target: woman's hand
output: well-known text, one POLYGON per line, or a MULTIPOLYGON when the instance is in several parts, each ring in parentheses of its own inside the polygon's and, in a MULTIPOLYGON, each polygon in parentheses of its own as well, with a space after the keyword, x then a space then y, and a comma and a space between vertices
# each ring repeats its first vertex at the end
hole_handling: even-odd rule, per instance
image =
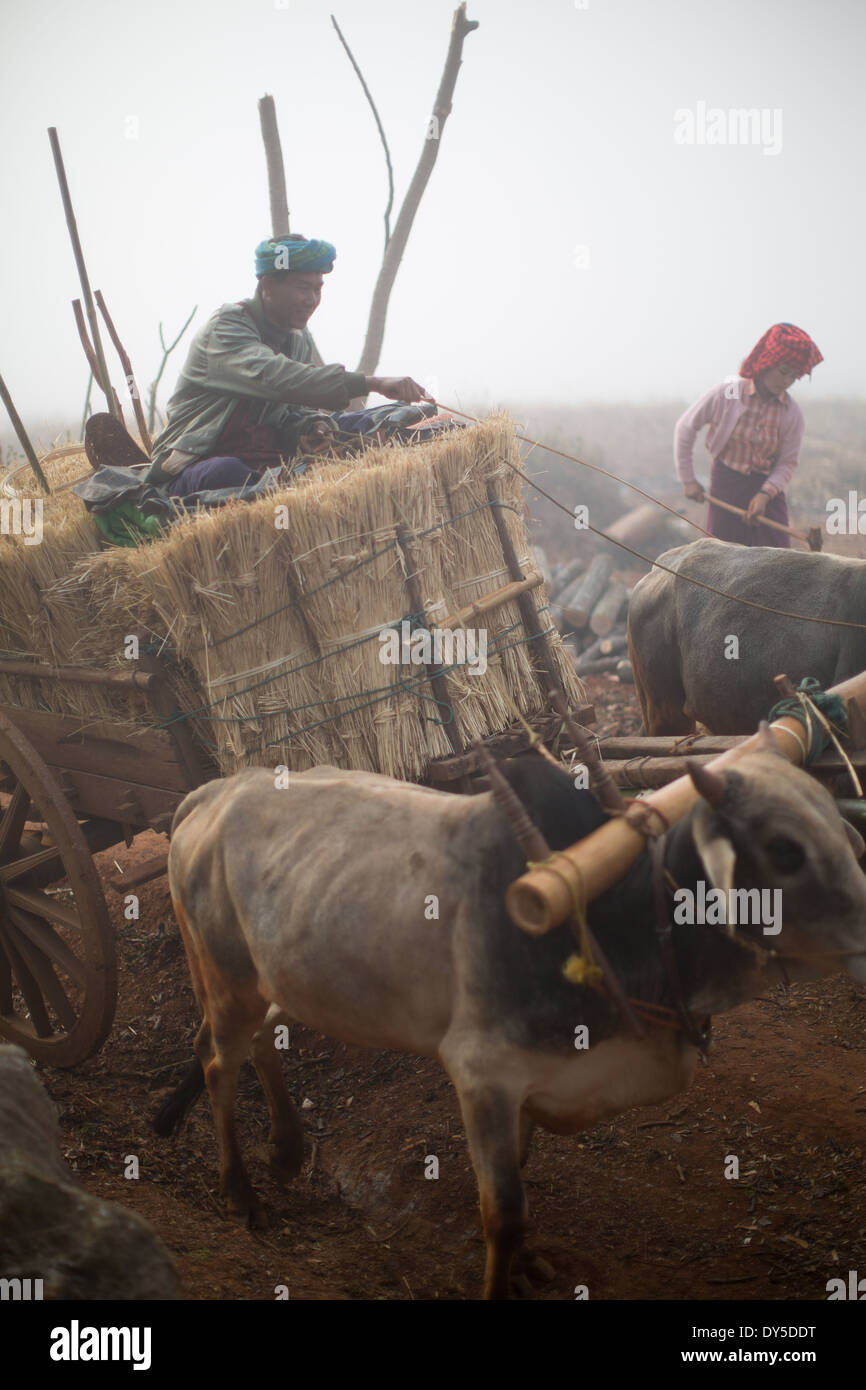
POLYGON ((684 495, 689 499, 698 502, 704 501, 705 495, 703 487, 697 480, 684 483, 684 495))
POLYGON ((754 526, 760 524, 760 520, 765 512, 770 499, 767 493, 759 490, 752 498, 749 503, 746 520, 746 524, 754 526))

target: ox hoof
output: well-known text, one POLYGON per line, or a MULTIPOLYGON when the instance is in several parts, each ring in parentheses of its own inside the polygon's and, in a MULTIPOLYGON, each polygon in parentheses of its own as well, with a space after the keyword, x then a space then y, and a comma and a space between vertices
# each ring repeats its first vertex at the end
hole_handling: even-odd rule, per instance
POLYGON ((302 1171, 303 1163, 303 1147, 299 1152, 294 1149, 289 1150, 272 1148, 269 1157, 269 1171, 274 1181, 281 1186, 285 1186, 291 1183, 302 1171))
POLYGON ((265 1207, 253 1192, 241 1194, 229 1194, 223 1197, 223 1205, 226 1216, 237 1224, 247 1226, 251 1229, 267 1229, 269 1221, 265 1207))

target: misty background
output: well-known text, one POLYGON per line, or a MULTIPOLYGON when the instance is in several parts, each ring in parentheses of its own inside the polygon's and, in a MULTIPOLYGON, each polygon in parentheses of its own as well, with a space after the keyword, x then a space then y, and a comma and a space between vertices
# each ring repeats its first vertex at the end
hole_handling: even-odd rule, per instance
MULTIPOLYGON (((866 429, 863 372, 862 134, 866 109, 862 78, 866 10, 858 0, 711 3, 707 0, 536 0, 470 0, 467 15, 481 24, 467 39, 452 112, 392 295, 379 373, 411 373, 448 405, 481 412, 504 405, 530 430, 629 475, 670 479, 672 423, 688 402, 732 372, 771 322, 792 320, 814 336, 826 360, 792 390, 807 415, 807 438, 792 500, 809 506, 813 482, 858 477, 866 429), (755 144, 681 144, 675 138, 679 113, 698 108, 776 111, 778 154, 755 144)), ((268 91, 277 101, 293 230, 333 241, 339 254, 311 327, 325 360, 356 366, 383 246, 384 162, 372 115, 328 17, 334 11, 377 102, 395 163, 396 214, 420 154, 446 51, 455 0, 179 0, 119 7, 115 3, 6 0, 2 13, 2 303, 0 370, 38 447, 79 432, 88 373, 69 305, 80 293, 46 133, 57 125, 92 285, 103 290, 145 396, 159 362, 158 322, 170 341, 196 303, 193 327, 169 361, 159 394, 165 408, 193 332, 218 305, 253 293, 253 246, 271 230, 257 100, 268 91)), ((113 349, 106 345, 115 386, 122 382, 113 349)), ((0 445, 15 443, 3 414, 0 445)))

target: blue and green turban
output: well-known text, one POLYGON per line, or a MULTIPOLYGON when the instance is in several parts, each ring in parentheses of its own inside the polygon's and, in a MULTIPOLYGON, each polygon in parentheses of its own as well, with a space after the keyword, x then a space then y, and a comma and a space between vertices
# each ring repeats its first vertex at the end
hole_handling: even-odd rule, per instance
POLYGON ((331 273, 337 250, 327 241, 288 235, 280 238, 268 239, 260 242, 255 251, 255 267, 257 276, 292 271, 331 273))

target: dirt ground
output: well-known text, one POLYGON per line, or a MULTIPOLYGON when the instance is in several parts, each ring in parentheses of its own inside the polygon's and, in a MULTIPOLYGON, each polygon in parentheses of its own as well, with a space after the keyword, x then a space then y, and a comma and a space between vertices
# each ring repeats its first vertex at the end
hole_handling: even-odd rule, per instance
MULTIPOLYGON (((114 1030, 99 1054, 70 1072, 42 1068, 43 1081, 60 1108, 64 1154, 90 1192, 126 1204, 147 1218, 173 1253, 188 1298, 200 1300, 272 1300, 283 1285, 292 1299, 456 1300, 477 1298, 484 1259, 476 1190, 453 1088, 437 1063, 397 1054, 366 1052, 297 1026, 284 1061, 291 1091, 303 1108, 308 1144, 306 1170, 289 1190, 274 1186, 266 1166, 267 1109, 251 1067, 242 1073, 238 1111, 240 1135, 255 1183, 268 1205, 272 1226, 259 1235, 222 1217, 216 1198, 216 1147, 207 1100, 197 1103, 178 1138, 163 1141, 150 1132, 150 1116, 189 1060, 198 1016, 164 878, 140 889, 140 920, 124 921, 121 897, 107 889, 121 960, 119 1002, 114 1030), (139 1179, 123 1178, 127 1155, 139 1158, 139 1179), (439 1158, 439 1180, 424 1178, 427 1155, 439 1158)), ((715 1049, 690 1090, 657 1108, 630 1112, 573 1139, 538 1134, 525 1173, 531 1209, 529 1276, 522 1294, 544 1300, 574 1299, 576 1285, 587 1285, 590 1299, 823 1299, 828 1278, 866 1267, 866 1192, 861 1181, 866 1120, 866 991, 840 975, 826 982, 775 991, 715 1023, 715 1049), (739 1157, 739 1179, 724 1178, 727 1155, 739 1157)), ((633 690, 608 676, 588 682, 602 732, 633 732, 638 726, 633 690)), ((150 834, 99 857, 103 878, 156 852, 158 839, 150 834)))

